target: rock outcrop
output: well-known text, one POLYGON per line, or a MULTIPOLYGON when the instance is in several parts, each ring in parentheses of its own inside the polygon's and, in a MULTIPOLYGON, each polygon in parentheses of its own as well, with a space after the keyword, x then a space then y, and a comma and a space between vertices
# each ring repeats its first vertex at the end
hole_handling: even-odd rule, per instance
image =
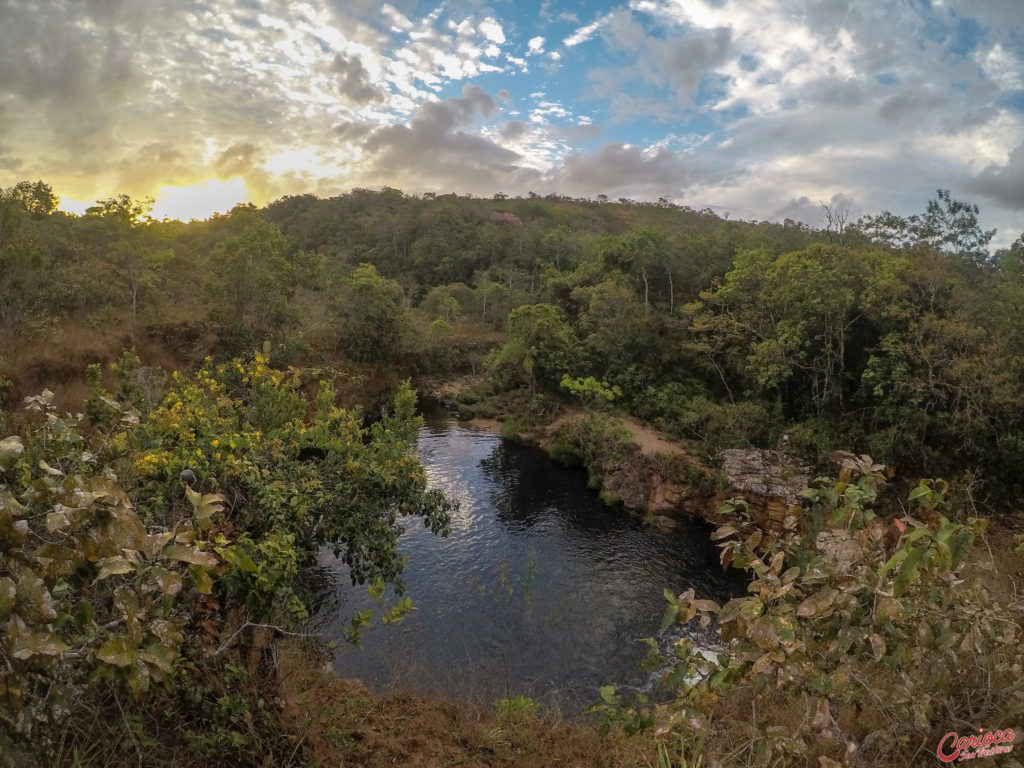
POLYGON ((723 468, 728 486, 727 497, 741 498, 747 501, 749 514, 763 527, 769 529, 779 529, 788 515, 800 516, 802 512, 800 491, 807 486, 811 478, 809 465, 791 456, 776 451, 761 449, 731 449, 723 451, 723 468))

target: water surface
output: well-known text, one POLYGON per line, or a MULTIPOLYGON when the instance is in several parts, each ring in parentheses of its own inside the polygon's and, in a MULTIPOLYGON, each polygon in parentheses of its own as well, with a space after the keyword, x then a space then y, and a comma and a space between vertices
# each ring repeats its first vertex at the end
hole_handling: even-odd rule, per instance
MULTIPOLYGON (((699 595, 719 600, 742 589, 735 579, 723 576, 705 524, 695 521, 669 533, 660 532, 602 504, 585 483, 585 473, 557 466, 543 453, 508 443, 490 432, 463 427, 449 417, 431 420, 420 432, 419 452, 431 483, 459 501, 447 539, 434 536, 418 521, 410 523, 398 546, 408 558, 404 579, 416 610, 401 623, 377 627, 366 635, 363 650, 346 648, 334 657, 337 670, 378 690, 393 686, 486 701, 521 693, 572 714, 594 701, 598 687, 610 683, 626 689, 649 690, 653 677, 638 668, 647 650, 636 639, 656 635, 664 608, 663 587, 679 592, 693 585, 699 595)), ((338 634, 354 611, 373 606, 364 587, 352 587, 344 565, 326 553, 322 562, 338 574, 335 592, 320 611, 316 622, 329 636, 338 634)))

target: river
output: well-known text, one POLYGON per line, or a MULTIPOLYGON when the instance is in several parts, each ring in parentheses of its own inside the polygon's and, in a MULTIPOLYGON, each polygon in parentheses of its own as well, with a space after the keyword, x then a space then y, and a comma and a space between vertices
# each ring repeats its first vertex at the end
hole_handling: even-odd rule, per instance
MULTIPOLYGON (((363 650, 347 647, 337 652, 333 664, 343 676, 359 678, 374 689, 407 688, 483 701, 522 694, 572 715, 596 699, 598 686, 611 683, 625 690, 650 692, 654 676, 639 669, 647 649, 636 640, 657 635, 664 606, 663 587, 678 592, 693 586, 699 595, 720 600, 742 592, 742 583, 721 569, 705 523, 693 520, 670 533, 660 532, 604 505, 586 485, 585 473, 557 466, 543 453, 507 442, 491 432, 465 427, 448 417, 432 417, 421 430, 418 450, 431 483, 459 501, 447 539, 434 536, 418 521, 410 522, 398 546, 409 557, 404 576, 415 610, 400 623, 376 627, 365 635, 363 650)), ((337 575, 333 591, 320 609, 314 624, 329 637, 338 637, 353 611, 374 606, 364 587, 352 587, 344 565, 327 553, 322 564, 337 575)), ((658 639, 666 648, 682 629, 677 627, 658 639)))

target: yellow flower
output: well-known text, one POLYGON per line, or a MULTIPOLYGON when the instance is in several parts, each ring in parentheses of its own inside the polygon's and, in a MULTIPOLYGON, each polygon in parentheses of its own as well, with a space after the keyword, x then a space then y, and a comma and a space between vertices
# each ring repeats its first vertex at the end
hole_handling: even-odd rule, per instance
POLYGON ((214 438, 216 439, 211 440, 211 446, 216 447, 220 444, 219 443, 218 439, 214 438))
POLYGON ((204 455, 201 449, 197 448, 196 453, 197 457, 202 458, 204 458, 204 455))

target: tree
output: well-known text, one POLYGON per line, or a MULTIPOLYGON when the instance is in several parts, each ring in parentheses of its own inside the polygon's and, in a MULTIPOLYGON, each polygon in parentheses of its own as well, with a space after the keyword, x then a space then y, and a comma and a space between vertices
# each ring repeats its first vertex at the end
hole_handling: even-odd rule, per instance
POLYGON ((507 325, 508 340, 498 353, 495 360, 495 370, 505 372, 515 381, 523 381, 528 384, 531 397, 537 393, 539 386, 555 392, 560 385, 562 376, 573 369, 574 354, 577 344, 571 328, 558 308, 549 304, 522 305, 510 313, 507 325))
POLYGON ((297 284, 295 270, 286 255, 289 249, 289 242, 276 226, 264 220, 257 210, 238 205, 231 213, 230 222, 235 234, 217 243, 213 249, 213 263, 217 266, 211 273, 208 285, 214 304, 210 317, 217 323, 220 349, 227 356, 241 354, 255 347, 272 333, 296 322, 296 313, 290 302, 297 284))
POLYGON ((340 327, 340 345, 353 360, 364 362, 387 362, 395 360, 403 351, 409 322, 402 302, 404 294, 400 286, 394 281, 381 276, 372 264, 363 263, 356 268, 341 285, 335 304, 340 327))
POLYGON ((997 230, 982 230, 978 219, 979 211, 978 205, 953 199, 949 190, 938 189, 935 199, 929 201, 923 214, 915 214, 908 217, 901 217, 888 211, 872 216, 863 217, 858 223, 859 228, 875 240, 896 248, 920 246, 955 256, 969 263, 981 266, 991 264, 991 256, 987 249, 997 230))
POLYGON ((49 184, 40 180, 35 182, 22 181, 7 189, 0 192, 0 201, 10 201, 17 205, 21 210, 35 218, 42 218, 55 212, 60 204, 60 199, 49 184))
POLYGON ((133 227, 150 220, 150 215, 154 201, 152 198, 137 200, 124 193, 113 197, 97 201, 96 205, 86 208, 86 216, 94 216, 113 221, 127 227, 133 227))

